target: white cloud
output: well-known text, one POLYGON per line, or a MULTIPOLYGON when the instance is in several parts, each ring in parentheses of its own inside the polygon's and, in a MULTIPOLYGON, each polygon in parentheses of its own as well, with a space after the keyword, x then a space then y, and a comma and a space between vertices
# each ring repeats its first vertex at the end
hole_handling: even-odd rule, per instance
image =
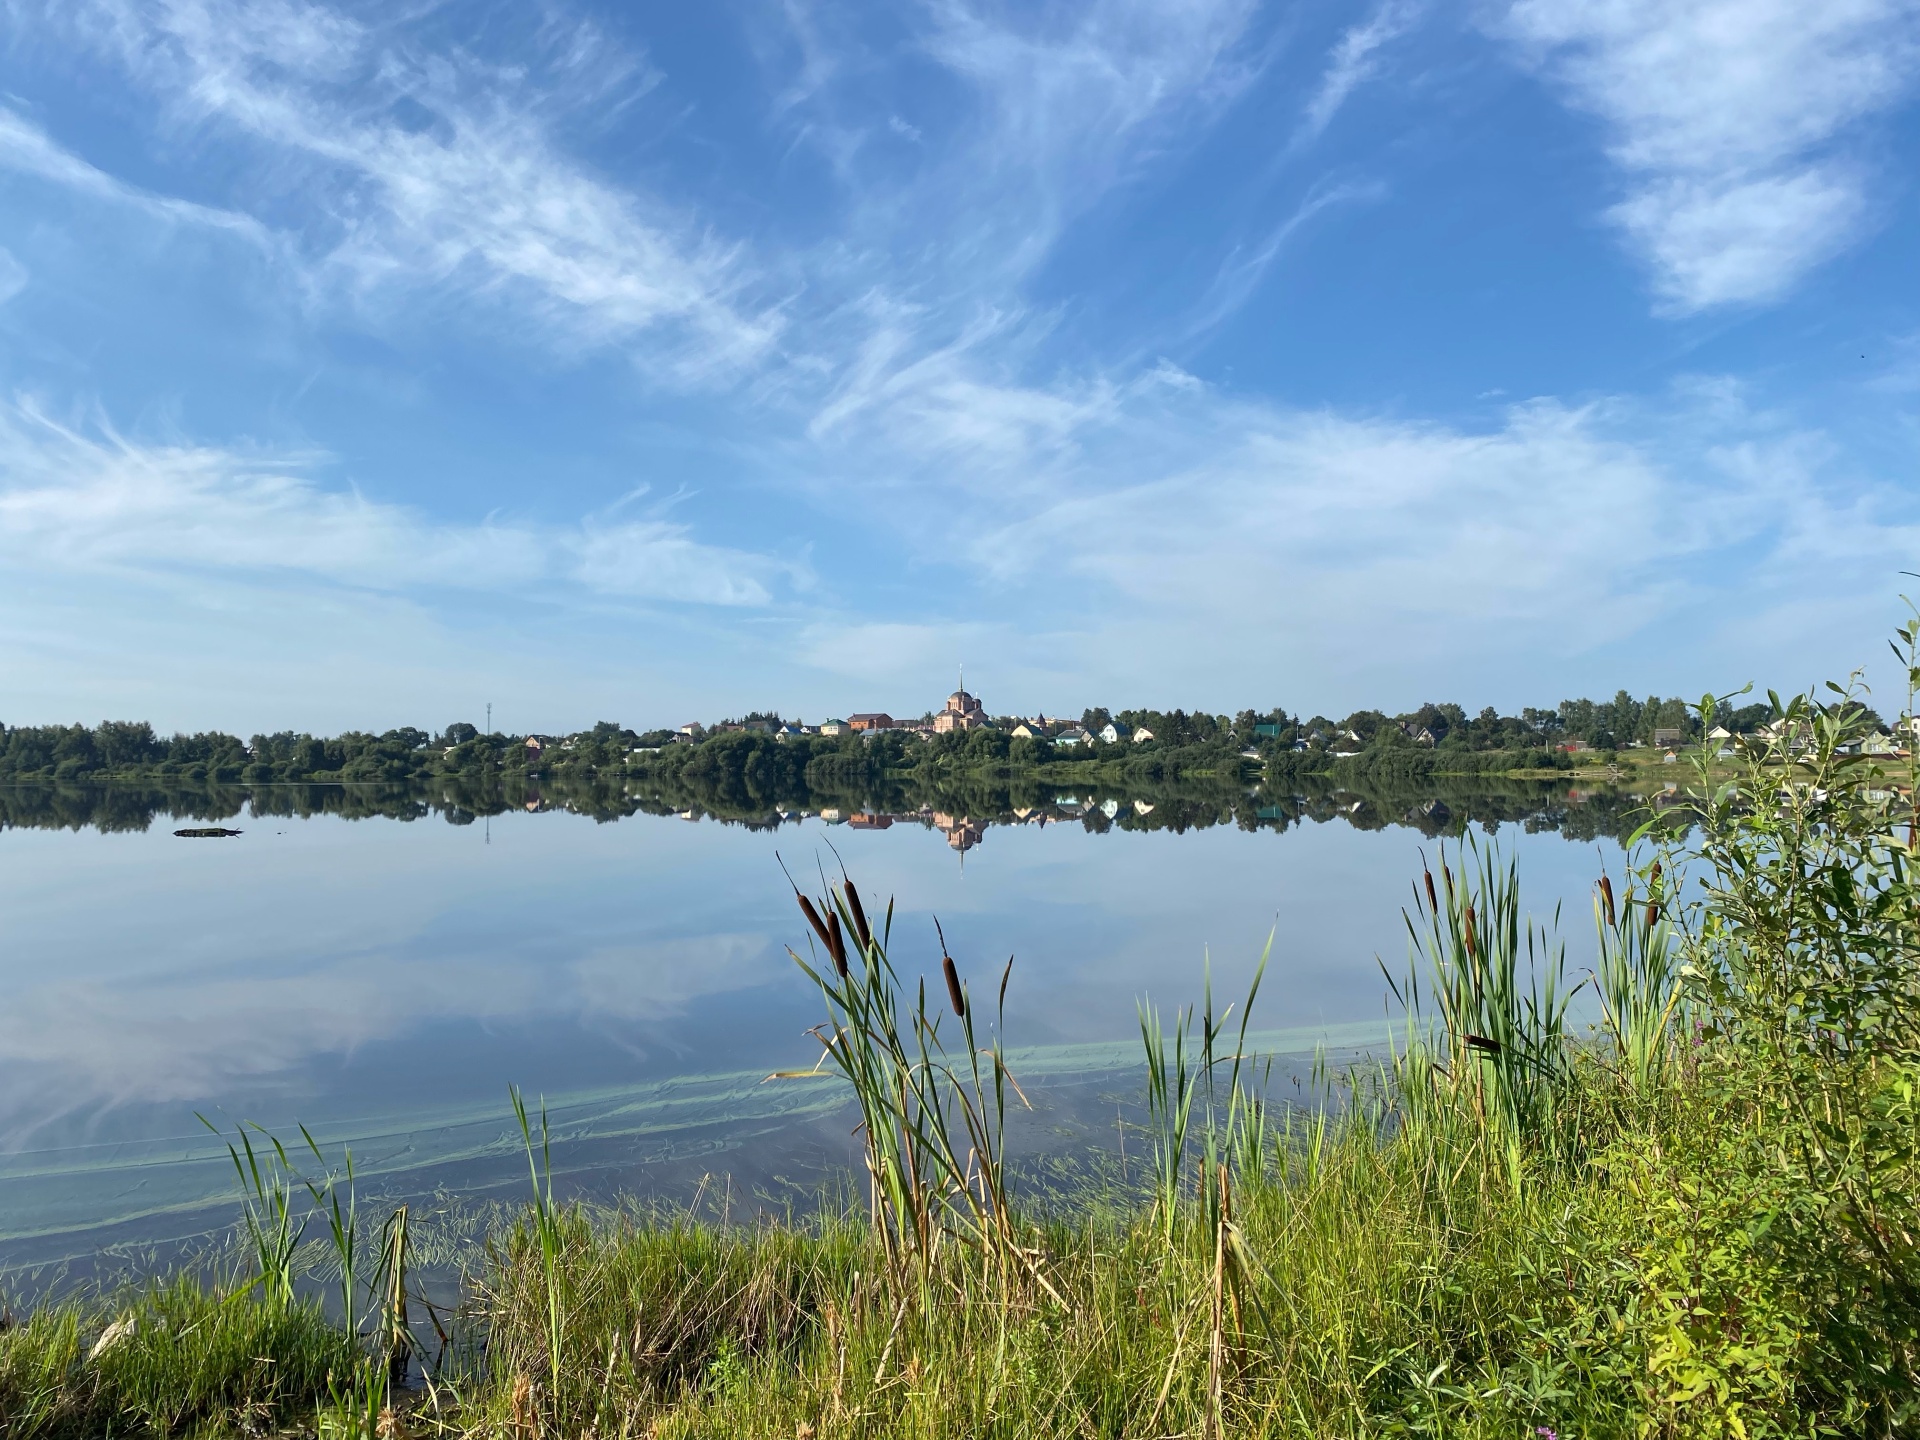
POLYGON ((1859 238, 1871 219, 1869 167, 1852 146, 1859 123, 1901 102, 1913 84, 1920 47, 1920 4, 1900 0, 1517 0, 1492 23, 1579 108, 1601 117, 1609 131, 1609 154, 1626 177, 1630 194, 1609 213, 1651 265, 1664 303, 1679 312, 1778 299, 1803 276, 1859 238))
POLYGON ((1369 18, 1345 30, 1331 51, 1319 85, 1306 106, 1293 142, 1296 148, 1319 137, 1352 93, 1378 71, 1380 50, 1409 31, 1420 16, 1423 6, 1418 0, 1387 0, 1369 18))
MULTIPOLYGON (((1268 676, 1286 676, 1289 691, 1359 703, 1423 685, 1532 703, 1542 691, 1510 673, 1520 655, 1551 689, 1602 668, 1665 683, 1775 675, 1783 659, 1841 655, 1843 668, 1872 653, 1872 631, 1907 559, 1913 503, 1863 486, 1820 434, 1754 407, 1727 382, 1689 384, 1661 402, 1539 400, 1515 405, 1484 429, 1293 408, 1227 395, 1165 365, 1127 384, 1078 385, 1059 395, 971 379, 965 424, 940 424, 937 398, 964 382, 946 374, 928 378, 936 403, 904 395, 836 437, 886 486, 914 477, 968 476, 912 540, 919 562, 970 577, 968 618, 991 638, 996 667, 1033 676, 1039 688, 1001 698, 1023 708, 1128 698, 1169 703, 1239 703, 1268 676), (1796 625, 1786 649, 1740 627, 1784 594, 1831 597, 1824 634, 1796 625), (1036 410, 1061 416, 1055 428, 1023 424, 1036 410), (1095 388, 1106 398, 1096 407, 1074 401, 1095 388)), ((929 583, 929 599, 885 624, 819 624, 809 658, 835 670, 865 676, 926 671, 936 644, 955 645, 945 583, 929 583)))
MULTIPOLYGON (((399 32, 366 27, 333 10, 290 0, 183 0, 163 7, 97 0, 78 32, 108 44, 135 76, 158 93, 185 133, 213 130, 254 147, 262 165, 243 203, 307 248, 315 282, 341 281, 364 303, 407 297, 422 287, 511 300, 541 317, 554 336, 590 344, 648 338, 651 370, 689 380, 733 372, 765 355, 781 330, 778 309, 744 298, 750 282, 736 247, 716 241, 671 206, 599 178, 560 144, 552 111, 566 104, 610 104, 606 89, 623 71, 582 84, 579 46, 565 49, 552 88, 534 89, 520 73, 487 67, 458 49, 419 56, 399 32)), ((126 188, 46 142, 37 150, 0 128, 0 144, 45 175, 90 193, 123 195, 126 188)))
POLYGON ((1127 177, 1130 167, 1169 138, 1162 128, 1176 117, 1202 121, 1238 96, 1255 71, 1235 59, 1255 10, 1252 0, 1202 0, 1173 4, 1158 0, 1118 0, 1017 10, 1017 23, 958 0, 931 5, 935 27, 924 43, 932 57, 971 84, 979 105, 979 129, 938 183, 962 182, 962 200, 976 221, 961 231, 969 263, 1018 274, 1045 254, 1066 221, 1127 177), (977 244, 982 229, 996 233, 997 245, 977 244), (971 198, 991 194, 990 209, 971 198))
POLYGON ((29 274, 25 267, 4 247, 0 247, 0 305, 10 301, 25 289, 29 281, 29 274))
POLYGON ((1273 229, 1250 253, 1237 246, 1223 262, 1212 285, 1195 307, 1195 315, 1186 328, 1189 336, 1198 335, 1216 326, 1247 302, 1291 238, 1324 211, 1340 205, 1374 203, 1386 197, 1386 187, 1378 182, 1346 182, 1312 187, 1290 216, 1273 229))
POLYGON ((768 584, 775 567, 760 557, 704 545, 691 539, 685 527, 654 519, 605 528, 589 527, 580 542, 575 576, 588 586, 608 594, 667 600, 688 600, 717 605, 765 605, 771 600, 768 584))
POLYGON ((250 217, 237 212, 153 194, 121 182, 58 145, 38 125, 4 106, 0 106, 0 166, 43 179, 92 197, 124 205, 169 222, 181 222, 234 233, 262 247, 275 249, 275 243, 266 228, 250 217))
POLYGON ((432 587, 510 591, 566 580, 603 594, 718 605, 765 605, 774 575, 791 569, 765 557, 702 544, 683 526, 659 518, 567 528, 520 522, 465 524, 432 521, 404 507, 317 485, 307 474, 325 458, 315 454, 250 454, 202 445, 134 443, 103 423, 88 430, 57 421, 31 401, 0 407, 0 556, 40 569, 303 574, 333 582, 389 590, 432 587))
POLYGON ((878 62, 858 40, 841 34, 843 13, 796 0, 783 7, 800 77, 783 94, 777 113, 795 141, 822 153, 844 185, 845 214, 833 238, 798 258, 820 312, 806 329, 807 364, 832 375, 872 365, 871 338, 894 344, 903 363, 949 345, 986 323, 1010 334, 1022 285, 1052 252, 1065 229, 1171 149, 1188 142, 1245 90, 1258 68, 1241 54, 1257 0, 1066 0, 1014 8, 962 0, 928 0, 899 12, 909 32, 914 70, 931 60, 958 84, 935 87, 928 115, 901 116, 863 90, 878 62), (914 140, 910 164, 896 137, 914 140))

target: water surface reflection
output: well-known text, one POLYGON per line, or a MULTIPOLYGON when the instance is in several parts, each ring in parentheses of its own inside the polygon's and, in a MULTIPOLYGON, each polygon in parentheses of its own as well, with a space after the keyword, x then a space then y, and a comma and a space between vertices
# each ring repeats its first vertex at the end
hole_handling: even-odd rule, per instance
POLYGON ((1007 1039, 1031 1070, 1101 1114, 1130 1072, 1137 998, 1191 999, 1209 957, 1221 992, 1241 989, 1270 931, 1276 941, 1260 1022, 1290 1054, 1384 1034, 1379 955, 1397 966, 1406 946, 1398 912, 1422 845, 1471 821, 1516 845, 1531 909, 1578 901, 1638 800, 1545 790, 1414 796, 1244 794, 1196 800, 1062 793, 1003 810, 846 808, 723 817, 650 813, 632 797, 535 793, 501 798, 488 816, 448 796, 312 794, 338 787, 293 787, 301 794, 200 795, 174 809, 165 796, 8 795, 0 875, 0 984, 0 1263, 77 1253, 101 1240, 184 1233, 226 1200, 225 1156, 195 1114, 353 1142, 367 1175, 397 1191, 516 1184, 525 1176, 503 1102, 509 1081, 551 1102, 565 1169, 598 1189, 664 1190, 721 1169, 750 1186, 818 1172, 849 1154, 830 1090, 759 1083, 771 1070, 811 1064, 819 1002, 784 952, 803 932, 779 865, 802 877, 845 863, 870 895, 898 897, 896 957, 908 972, 937 968, 936 913, 958 958, 981 973, 1016 955, 1007 1039), (244 833, 221 841, 175 838, 175 826, 219 819, 244 833))

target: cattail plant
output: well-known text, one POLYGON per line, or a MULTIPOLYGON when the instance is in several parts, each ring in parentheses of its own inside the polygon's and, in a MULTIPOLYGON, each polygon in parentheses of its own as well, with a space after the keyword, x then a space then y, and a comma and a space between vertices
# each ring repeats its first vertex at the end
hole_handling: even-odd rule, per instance
MULTIPOLYGON (((1248 1061, 1245 1042, 1252 1008, 1271 953, 1274 935, 1270 932, 1243 1003, 1215 1016, 1209 962, 1205 971, 1196 1048, 1190 1045, 1196 1016, 1191 1008, 1177 1009, 1173 1029, 1169 1034, 1158 1010, 1144 1000, 1137 1008, 1147 1066, 1147 1098, 1154 1171, 1154 1208, 1165 1239, 1171 1245, 1188 1182, 1186 1171, 1195 1100, 1203 1100, 1200 1147, 1204 1175, 1210 1176, 1229 1151, 1242 1161, 1264 1156, 1264 1124, 1259 1097, 1242 1085, 1241 1074, 1248 1061), (1228 1022, 1236 1007, 1241 1014, 1232 1052, 1223 1049, 1228 1022), (1229 1071, 1224 1090, 1218 1082, 1222 1065, 1229 1071)), ((1217 1189, 1203 1181, 1195 1187, 1207 1226, 1217 1223, 1217 1189)))
POLYGON ((1669 924, 1661 918, 1661 865, 1656 859, 1644 874, 1645 906, 1642 914, 1631 877, 1621 907, 1617 907, 1611 880, 1603 874, 1596 889, 1595 916, 1598 946, 1594 976, 1605 1024, 1621 1075, 1637 1094, 1650 1094, 1659 1082, 1670 1051, 1675 1022, 1683 1007, 1680 951, 1669 924))
POLYGON ((1528 1148, 1552 1141, 1556 1099, 1566 1080, 1565 1013, 1575 989, 1566 989, 1564 946, 1552 938, 1552 929, 1520 920, 1517 867, 1468 837, 1457 884, 1443 849, 1440 857, 1444 895, 1436 894, 1429 869, 1415 892, 1415 911, 1403 912, 1413 950, 1425 959, 1426 989, 1439 1015, 1426 1015, 1418 968, 1402 984, 1386 977, 1407 1018, 1406 1048, 1395 1057, 1397 1089, 1404 1116, 1413 1123, 1444 1118, 1433 1108, 1455 1100, 1466 1104, 1503 1158, 1510 1177, 1518 1183, 1528 1148))
POLYGON ((854 883, 846 879, 817 902, 795 890, 799 907, 830 963, 819 965, 788 951, 826 1000, 828 1020, 813 1032, 823 1048, 820 1061, 810 1071, 782 1072, 772 1079, 837 1074, 852 1086, 859 1109, 874 1219, 893 1279, 902 1285, 916 1280, 925 1295, 943 1241, 957 1237, 1004 1278, 1016 1269, 1048 1288, 1035 1251, 1022 1244, 1008 1198, 1004 1146, 1008 1093, 1024 1099, 1005 1062, 999 1034, 1012 957, 1001 972, 993 1040, 983 1047, 968 992, 941 933, 942 973, 965 1057, 950 1055, 941 1030, 946 1018, 929 1005, 924 979, 908 994, 889 955, 892 903, 878 932, 873 929, 854 883))

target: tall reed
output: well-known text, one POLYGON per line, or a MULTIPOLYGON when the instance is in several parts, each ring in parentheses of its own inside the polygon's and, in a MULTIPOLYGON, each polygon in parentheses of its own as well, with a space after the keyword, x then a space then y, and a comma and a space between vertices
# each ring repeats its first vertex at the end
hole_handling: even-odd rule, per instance
POLYGON ((1214 1179, 1216 1169, 1229 1158, 1236 1168, 1264 1166, 1267 1134, 1262 1096, 1242 1085, 1242 1071, 1250 1062, 1245 1043, 1251 1013, 1270 958, 1274 936, 1270 933, 1242 1002, 1215 1016, 1209 957, 1203 972, 1203 998, 1198 1014, 1190 1007, 1177 1008, 1172 1031, 1167 1030, 1159 1010, 1145 999, 1138 1003, 1137 1012, 1145 1057, 1155 1216, 1169 1245, 1184 1196, 1190 1192, 1202 1203, 1203 1224, 1210 1229, 1218 1219, 1220 1193, 1214 1179), (1195 1101, 1202 1102, 1198 1173, 1190 1180, 1187 1167, 1195 1101), (1231 1052, 1221 1046, 1236 1008, 1240 1019, 1231 1052), (1224 1088, 1218 1080, 1221 1066, 1229 1070, 1224 1088))
POLYGON ((532 1222, 539 1249, 544 1282, 549 1394, 556 1402, 561 1391, 563 1360, 563 1312, 559 1277, 561 1252, 565 1241, 561 1217, 553 1202, 550 1135, 544 1100, 541 1105, 539 1162, 536 1166, 533 1138, 524 1098, 516 1085, 508 1089, 512 1107, 523 1137, 532 1181, 532 1222))
POLYGON ((982 1263, 1005 1278, 1018 1271, 1046 1286, 1036 1253, 1021 1241, 1008 1198, 1004 1124, 1010 1094, 1026 1102, 1005 1061, 1000 1034, 1012 957, 1001 971, 991 1043, 981 1044, 972 996, 941 936, 941 966, 950 1017, 930 998, 924 977, 909 992, 889 955, 893 905, 877 930, 870 924, 856 885, 846 878, 816 902, 795 890, 796 900, 818 943, 811 962, 790 949, 791 958, 822 992, 829 1019, 813 1031, 823 1050, 814 1068, 771 1076, 782 1080, 836 1074, 851 1084, 859 1110, 874 1222, 882 1238, 890 1275, 904 1288, 911 1279, 925 1295, 941 1245, 952 1236, 976 1251, 982 1263), (960 1057, 950 1054, 943 1032, 950 1019, 959 1031, 960 1057))
POLYGON ((1413 1125, 1448 1122, 1460 1103, 1474 1116, 1514 1184, 1520 1183, 1529 1151, 1555 1144, 1556 1105, 1569 1074, 1565 1011, 1578 987, 1565 984, 1565 949, 1551 928, 1521 918, 1517 865, 1469 836, 1456 853, 1457 876, 1442 845, 1438 888, 1429 866, 1414 887, 1415 907, 1403 913, 1413 951, 1424 960, 1425 987, 1418 967, 1412 967, 1404 983, 1386 979, 1407 1017, 1404 1048, 1395 1058, 1397 1097, 1406 1120, 1413 1125), (1427 1013, 1429 999, 1438 1015, 1427 1013))
POLYGON ((1610 876, 1603 875, 1595 890, 1594 907, 1597 943, 1594 977, 1605 1025, 1620 1074, 1637 1095, 1650 1096, 1660 1087, 1672 1051, 1676 1022, 1685 1018, 1682 951, 1666 911, 1666 873, 1659 858, 1640 870, 1629 870, 1624 892, 1616 898, 1610 876))
MULTIPOLYGON (((235 1140, 226 1145, 241 1190, 242 1222, 254 1264, 257 1284, 265 1301, 284 1309, 294 1302, 298 1250, 311 1215, 295 1222, 293 1209, 298 1180, 283 1143, 257 1126, 239 1125, 235 1140), (261 1135, 262 1145, 257 1149, 249 1128, 261 1135)), ((203 1115, 195 1116, 214 1134, 222 1133, 203 1115)))

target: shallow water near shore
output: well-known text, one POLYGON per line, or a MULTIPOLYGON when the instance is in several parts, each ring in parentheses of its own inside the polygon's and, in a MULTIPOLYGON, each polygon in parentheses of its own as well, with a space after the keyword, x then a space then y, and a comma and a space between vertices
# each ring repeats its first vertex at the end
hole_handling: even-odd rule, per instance
MULTIPOLYGON (((557 808, 473 822, 239 814, 233 838, 177 838, 164 816, 145 830, 7 828, 0 849, 0 1268, 34 1267, 212 1233, 232 1223, 235 1191, 224 1144, 197 1117, 230 1131, 244 1119, 291 1139, 303 1123, 332 1155, 350 1145, 367 1195, 516 1200, 527 1184, 526 1158, 505 1097, 509 1083, 549 1106, 557 1190, 589 1198, 726 1196, 776 1206, 817 1191, 854 1157, 844 1097, 830 1081, 764 1081, 769 1072, 812 1064, 821 1002, 784 950, 805 937, 781 863, 808 889, 843 862, 869 897, 896 897, 894 957, 905 974, 938 974, 937 915, 962 971, 984 995, 1014 955, 1005 1038, 1037 1109, 1019 1123, 1019 1149, 1029 1160, 1110 1143, 1139 1086, 1137 1002, 1197 1002, 1208 964, 1220 1004, 1242 993, 1271 932, 1274 948, 1254 1027, 1285 1081, 1306 1076, 1318 1047, 1346 1055, 1385 1043, 1390 1026, 1378 956, 1397 975, 1407 950, 1400 908, 1432 838, 1405 824, 1365 830, 1335 819, 1272 829, 1127 830, 1066 823, 962 827, 916 816, 879 829, 798 816, 762 828, 639 814, 608 823, 557 808)), ((1618 873, 1618 845, 1503 823, 1497 837, 1518 854, 1526 908, 1546 919, 1558 903, 1575 971, 1590 952, 1588 889, 1603 862, 1618 873)))

